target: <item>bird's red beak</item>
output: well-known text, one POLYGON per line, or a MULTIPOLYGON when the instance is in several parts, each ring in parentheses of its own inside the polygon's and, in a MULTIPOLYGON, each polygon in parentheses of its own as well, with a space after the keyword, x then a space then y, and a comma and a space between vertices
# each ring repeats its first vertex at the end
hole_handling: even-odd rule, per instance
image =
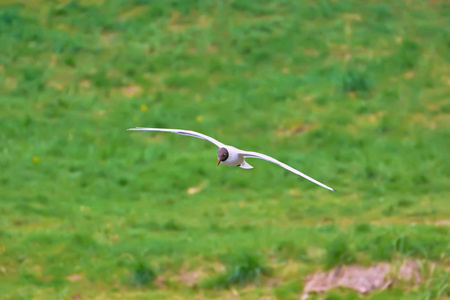
POLYGON ((219 159, 217 166, 219 166, 221 161, 219 159))

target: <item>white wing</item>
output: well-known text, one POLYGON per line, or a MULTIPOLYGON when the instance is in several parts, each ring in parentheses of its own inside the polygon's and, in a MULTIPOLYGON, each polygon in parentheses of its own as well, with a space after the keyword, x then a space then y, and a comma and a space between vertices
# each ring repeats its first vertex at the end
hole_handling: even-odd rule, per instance
POLYGON ((218 141, 213 138, 203 134, 193 131, 177 129, 173 129, 155 128, 151 128, 137 127, 135 128, 131 128, 126 130, 135 131, 155 131, 170 132, 182 135, 190 136, 206 140, 214 144, 220 148, 224 146, 224 144, 218 141))
POLYGON ((330 190, 335 191, 334 189, 327 186, 312 178, 293 168, 271 157, 267 155, 256 152, 244 151, 240 152, 244 157, 250 157, 263 159, 276 164, 292 172, 305 178, 306 179, 323 187, 330 190))

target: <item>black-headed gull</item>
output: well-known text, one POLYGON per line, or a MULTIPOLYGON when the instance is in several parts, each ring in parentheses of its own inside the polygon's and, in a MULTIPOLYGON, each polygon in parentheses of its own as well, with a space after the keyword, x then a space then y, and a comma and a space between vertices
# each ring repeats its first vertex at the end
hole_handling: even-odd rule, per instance
POLYGON ((334 189, 314 179, 291 167, 271 157, 261 153, 241 150, 232 146, 226 145, 209 136, 193 131, 177 129, 151 128, 138 127, 129 129, 127 130, 140 131, 155 131, 170 132, 182 135, 190 136, 206 140, 214 144, 219 147, 218 154, 218 165, 221 163, 231 166, 237 166, 246 169, 254 168, 244 160, 246 157, 263 159, 276 164, 296 174, 301 176, 310 181, 332 191, 336 191, 334 189))

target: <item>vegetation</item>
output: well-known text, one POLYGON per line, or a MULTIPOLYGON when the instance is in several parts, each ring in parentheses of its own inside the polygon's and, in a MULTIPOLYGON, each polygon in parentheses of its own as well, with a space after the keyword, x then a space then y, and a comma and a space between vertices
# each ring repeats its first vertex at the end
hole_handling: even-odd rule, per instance
MULTIPOLYGON (((421 285, 414 288, 397 287, 368 295, 369 299, 449 299, 450 199, 450 7, 447 1, 330 1, 248 0, 230 1, 182 0, 36 1, 3 1, 0 5, 0 225, 0 290, 2 299, 211 299, 231 297, 247 298, 300 299, 307 273, 349 263, 369 264, 379 261, 395 261, 410 257, 437 264, 435 271, 425 272, 421 285), (217 165, 216 147, 206 141, 165 133, 129 132, 125 129, 138 126, 180 128, 198 131, 240 148, 262 152, 273 156, 339 191, 333 193, 263 160, 251 160, 252 171, 217 165), (200 269, 205 275, 192 287, 178 281, 179 273, 200 269)), ((356 293, 340 290, 327 293, 326 299, 354 299, 356 293)))

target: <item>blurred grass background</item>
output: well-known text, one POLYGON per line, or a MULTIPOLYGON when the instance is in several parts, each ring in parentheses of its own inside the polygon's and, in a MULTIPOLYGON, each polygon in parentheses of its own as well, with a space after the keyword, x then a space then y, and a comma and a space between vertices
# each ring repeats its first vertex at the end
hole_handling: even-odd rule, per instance
MULTIPOLYGON (((2 299, 184 299, 227 298, 256 299, 264 296, 276 299, 299 299, 306 274, 343 263, 365 264, 409 258, 438 263, 437 271, 427 276, 420 286, 412 289, 394 288, 369 295, 370 299, 448 299, 450 232, 448 225, 450 210, 450 7, 447 1, 338 1, 244 0, 234 1, 178 0, 51 1, 33 0, 0 2, 0 290, 2 299), (334 194, 268 162, 252 159, 253 171, 216 165, 216 147, 205 141, 164 133, 128 132, 124 129, 137 126, 193 129, 237 147, 274 156, 339 191, 334 194), (176 280, 181 272, 200 269, 207 275, 192 289, 176 280), (270 277, 279 283, 268 289, 270 277)), ((328 293, 326 299, 357 299, 355 292, 342 290, 328 293)))

